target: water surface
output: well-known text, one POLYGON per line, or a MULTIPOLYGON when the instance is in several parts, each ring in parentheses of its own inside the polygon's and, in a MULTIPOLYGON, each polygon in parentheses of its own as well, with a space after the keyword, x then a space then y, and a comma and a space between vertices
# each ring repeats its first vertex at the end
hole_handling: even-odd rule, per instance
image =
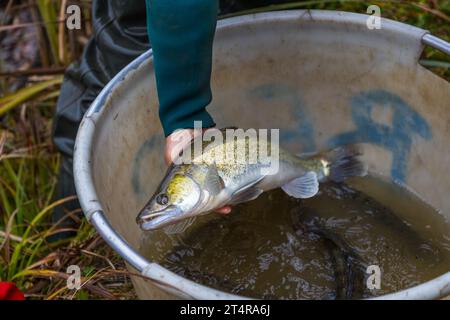
POLYGON ((422 283, 450 271, 450 225, 443 216, 410 191, 375 177, 353 178, 348 184, 322 184, 319 194, 314 198, 303 200, 294 199, 277 190, 263 194, 258 199, 235 207, 231 215, 225 216, 214 214, 203 216, 183 234, 167 236, 161 232, 150 232, 143 237, 140 250, 144 256, 183 276, 205 285, 232 293, 255 298, 282 299, 352 299, 365 298, 393 292, 422 283), (369 274, 365 271, 369 265, 378 265, 381 271, 381 289, 371 289, 366 286, 369 274))

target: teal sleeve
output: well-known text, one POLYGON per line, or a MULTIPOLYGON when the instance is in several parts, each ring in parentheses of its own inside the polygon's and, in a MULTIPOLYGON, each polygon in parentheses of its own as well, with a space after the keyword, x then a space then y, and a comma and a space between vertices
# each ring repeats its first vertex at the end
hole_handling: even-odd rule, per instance
POLYGON ((212 59, 212 48, 216 25, 218 10, 218 0, 146 0, 148 33, 153 51, 154 65, 159 101, 159 115, 166 137, 179 128, 194 128, 194 121, 202 121, 202 127, 211 127, 215 125, 212 118, 205 109, 212 99, 210 84, 212 59))

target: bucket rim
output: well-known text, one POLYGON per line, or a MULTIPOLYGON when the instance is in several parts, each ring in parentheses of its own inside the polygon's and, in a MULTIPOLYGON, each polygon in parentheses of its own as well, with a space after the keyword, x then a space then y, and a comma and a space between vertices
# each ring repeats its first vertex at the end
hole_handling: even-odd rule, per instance
MULTIPOLYGON (((160 288, 185 298, 192 299, 248 299, 245 297, 231 294, 202 285, 180 276, 164 268, 158 264, 147 260, 143 257, 123 239, 121 235, 116 232, 109 222, 98 197, 92 177, 91 164, 91 156, 95 154, 92 149, 96 128, 95 124, 102 115, 111 92, 131 73, 152 60, 152 50, 150 49, 131 62, 114 77, 102 90, 85 114, 78 131, 74 149, 74 175, 76 191, 83 211, 87 219, 96 229, 102 237, 123 259, 160 288)), ((241 24, 288 19, 300 19, 307 13, 315 20, 341 22, 365 23, 368 15, 341 11, 319 10, 288 10, 286 11, 272 11, 254 14, 240 15, 218 21, 217 28, 226 28, 241 24)), ((432 299, 450 294, 450 271, 429 281, 407 289, 374 298, 372 299, 432 299)), ((396 21, 381 18, 384 24, 383 29, 390 29, 395 32, 400 32, 409 35, 413 34, 418 36, 418 41, 450 55, 450 43, 432 35, 428 31, 396 21)))

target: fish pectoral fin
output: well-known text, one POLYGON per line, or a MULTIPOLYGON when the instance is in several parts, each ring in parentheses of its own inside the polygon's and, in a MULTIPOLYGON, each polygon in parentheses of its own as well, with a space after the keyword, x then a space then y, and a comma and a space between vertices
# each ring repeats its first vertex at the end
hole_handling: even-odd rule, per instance
POLYGON ((237 190, 231 195, 230 200, 228 203, 231 205, 235 205, 240 203, 249 201, 254 200, 259 197, 260 194, 264 192, 265 191, 258 187, 258 185, 264 178, 264 176, 262 176, 257 179, 251 183, 237 190))
POLYGON ((245 186, 240 189, 236 190, 231 196, 230 202, 229 203, 230 205, 234 205, 256 199, 259 195, 263 193, 263 190, 257 186, 264 178, 264 176, 261 176, 260 178, 245 186))
POLYGON ((304 175, 293 180, 281 187, 284 192, 293 197, 298 198, 310 198, 314 196, 318 193, 319 189, 319 184, 316 172, 310 171, 304 175))
POLYGON ((257 180, 251 184, 244 187, 240 189, 235 191, 231 196, 231 198, 229 202, 230 205, 235 205, 240 203, 249 201, 254 200, 260 196, 260 194, 264 192, 262 189, 257 187, 258 183, 265 177, 261 177, 261 178, 257 180))
POLYGON ((222 178, 220 176, 217 170, 217 168, 215 164, 214 164, 208 168, 205 179, 205 187, 208 192, 213 196, 219 194, 224 188, 224 182, 222 178))
POLYGON ((239 192, 233 194, 231 199, 229 203, 231 205, 237 205, 237 204, 253 200, 263 193, 263 190, 259 188, 255 187, 250 187, 252 188, 247 188, 239 192))
POLYGON ((164 228, 163 229, 166 234, 176 234, 184 232, 188 227, 192 225, 196 218, 197 217, 192 217, 183 220, 175 224, 170 225, 164 228))

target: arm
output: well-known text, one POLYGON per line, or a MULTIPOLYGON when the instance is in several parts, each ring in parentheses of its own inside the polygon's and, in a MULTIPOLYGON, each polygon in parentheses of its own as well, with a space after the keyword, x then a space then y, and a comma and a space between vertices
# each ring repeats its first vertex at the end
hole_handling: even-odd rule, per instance
MULTIPOLYGON (((215 126, 214 121, 204 108, 213 100, 210 85, 212 58, 212 48, 218 12, 218 0, 146 0, 148 32, 153 51, 155 74, 160 105, 159 114, 166 138, 165 155, 166 164, 172 162, 174 155, 178 155, 185 145, 198 133, 193 130, 195 121, 202 121, 203 129, 215 126)), ((232 210, 229 206, 215 210, 219 213, 227 214, 232 210)))
POLYGON ((212 47, 216 24, 218 9, 218 0, 146 0, 148 32, 153 50, 155 72, 160 106, 159 114, 166 137, 178 129, 194 128, 194 121, 202 121, 205 128, 215 126, 214 121, 205 109, 212 99, 210 84, 212 57, 212 47))

